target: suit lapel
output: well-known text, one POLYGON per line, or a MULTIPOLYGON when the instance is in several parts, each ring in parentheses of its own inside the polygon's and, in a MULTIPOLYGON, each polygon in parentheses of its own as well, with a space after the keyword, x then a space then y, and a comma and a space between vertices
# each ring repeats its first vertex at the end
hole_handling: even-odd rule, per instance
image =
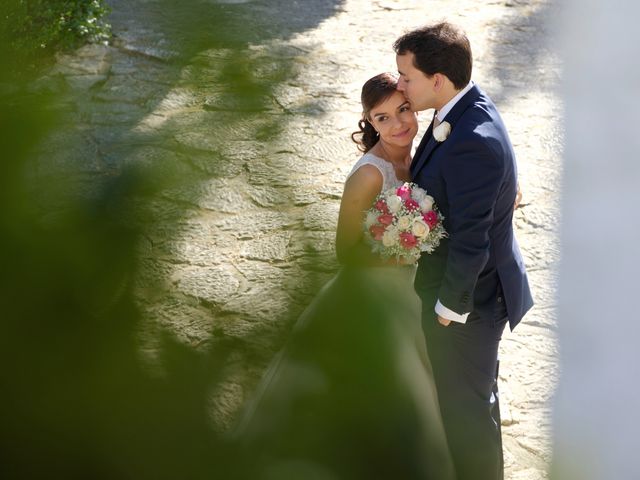
POLYGON ((414 174, 414 171, 417 171, 419 165, 421 167, 421 160, 423 153, 432 139, 433 139, 433 121, 435 118, 435 111, 432 120, 429 126, 424 134, 418 147, 415 153, 410 166, 410 172, 413 178, 414 174))
MULTIPOLYGON (((410 170, 412 178, 414 178, 420 170, 421 170, 435 148, 439 143, 434 139, 432 132, 432 127, 430 126, 428 130, 425 134, 426 139, 426 143, 421 151, 417 152, 415 157, 410 170), (429 135, 427 138, 427 134, 429 135)), ((420 147, 423 147, 423 143, 422 141, 420 147)), ((423 142, 425 139, 423 137, 423 142)))
MULTIPOLYGON (((433 120, 422 140, 411 165, 410 171, 413 179, 428 161, 434 150, 441 142, 436 141, 432 134, 433 120)), ((445 117, 443 121, 450 122, 452 132, 458 120, 462 115, 479 97, 481 92, 477 85, 474 85, 454 106, 445 117)))
POLYGON ((429 139, 432 135, 433 128, 435 116, 435 111, 432 119, 426 131, 421 139, 421 141, 415 153, 414 158, 414 164, 415 164, 423 151, 427 144, 429 139))

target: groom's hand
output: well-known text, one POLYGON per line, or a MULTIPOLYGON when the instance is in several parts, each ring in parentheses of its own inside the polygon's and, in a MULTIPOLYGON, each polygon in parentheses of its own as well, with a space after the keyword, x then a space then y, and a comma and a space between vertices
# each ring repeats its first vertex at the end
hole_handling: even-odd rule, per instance
POLYGON ((437 317, 440 324, 446 327, 447 325, 448 327, 451 322, 451 320, 449 320, 439 315, 437 317))
POLYGON ((520 188, 519 181, 517 184, 517 189, 516 198, 514 204, 514 210, 516 210, 520 205, 522 198, 522 192, 520 188))

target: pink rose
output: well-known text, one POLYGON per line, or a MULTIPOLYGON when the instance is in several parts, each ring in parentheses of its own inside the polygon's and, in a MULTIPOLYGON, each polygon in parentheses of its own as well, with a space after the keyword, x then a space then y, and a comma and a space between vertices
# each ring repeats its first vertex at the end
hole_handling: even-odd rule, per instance
POLYGON ((377 241, 381 241, 382 238, 385 231, 385 227, 383 225, 375 224, 375 225, 370 226, 369 231, 373 238, 377 241))
POLYGON ((411 190, 409 186, 405 185, 403 185, 396 190, 396 194, 403 200, 405 201, 410 199, 411 197, 411 190))
POLYGON ((414 200, 410 198, 404 201, 405 208, 409 211, 412 212, 412 211, 419 210, 419 203, 414 200))
POLYGON ((393 221, 393 215, 386 213, 387 214, 380 215, 377 219, 378 222, 383 225, 386 226, 390 225, 393 221))
POLYGON ((416 246, 418 242, 416 237, 412 234, 408 232, 403 232, 399 234, 400 240, 400 244, 406 249, 410 249, 416 246))
POLYGON ((439 220, 437 214, 434 210, 430 210, 422 215, 423 219, 430 229, 432 229, 437 225, 439 220))
POLYGON ((389 214, 389 210, 387 205, 383 200, 379 200, 375 203, 374 207, 379 211, 385 214, 389 214))

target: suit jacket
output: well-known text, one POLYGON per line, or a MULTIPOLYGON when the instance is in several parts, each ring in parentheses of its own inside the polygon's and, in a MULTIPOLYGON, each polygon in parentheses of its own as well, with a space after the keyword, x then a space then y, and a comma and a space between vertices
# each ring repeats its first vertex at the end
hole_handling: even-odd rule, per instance
POLYGON ((451 124, 451 134, 441 143, 432 138, 432 124, 425 134, 414 156, 411 167, 412 180, 426 190, 434 199, 442 215, 448 236, 432 255, 425 254, 420 258, 416 280, 416 290, 423 300, 424 308, 432 311, 438 298, 448 308, 460 314, 469 313, 482 321, 495 322, 503 319, 506 312, 512 330, 533 304, 525 268, 512 226, 513 208, 517 190, 517 171, 514 151, 502 120, 493 102, 475 84, 454 106, 444 120, 451 124))

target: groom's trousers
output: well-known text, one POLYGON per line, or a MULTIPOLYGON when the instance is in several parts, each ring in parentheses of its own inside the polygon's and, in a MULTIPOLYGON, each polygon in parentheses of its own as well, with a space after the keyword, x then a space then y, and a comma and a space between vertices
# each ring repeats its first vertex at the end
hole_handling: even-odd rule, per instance
POLYGON ((499 343, 507 321, 506 310, 497 313, 496 318, 490 323, 471 312, 465 324, 453 322, 447 327, 440 325, 432 308, 423 312, 423 326, 429 355, 432 365, 445 429, 458 480, 503 480, 504 474, 497 382, 499 343))

